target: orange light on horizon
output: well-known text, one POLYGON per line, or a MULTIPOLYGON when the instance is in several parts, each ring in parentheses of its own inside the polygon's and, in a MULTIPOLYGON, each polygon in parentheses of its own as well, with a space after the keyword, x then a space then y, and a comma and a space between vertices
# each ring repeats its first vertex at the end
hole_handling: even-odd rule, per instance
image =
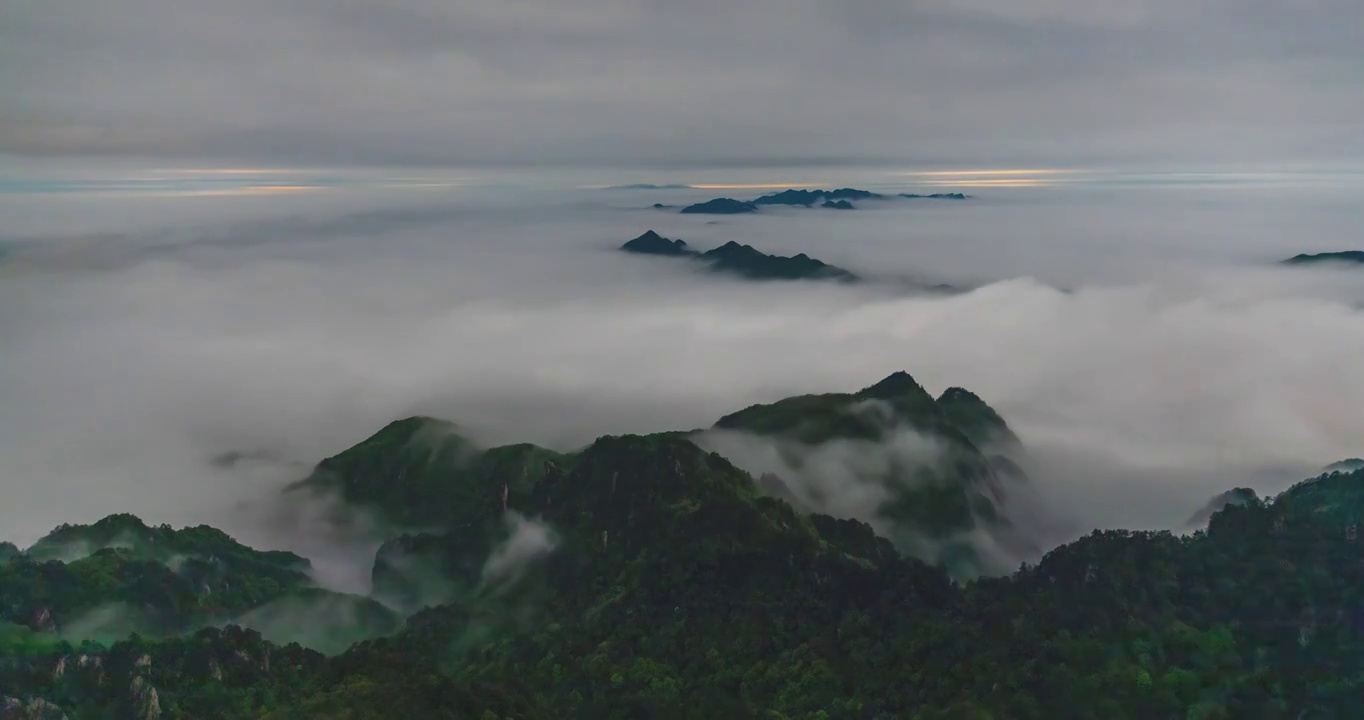
POLYGON ((928 171, 908 171, 895 173, 901 175, 932 177, 949 177, 1008 176, 1031 175, 1046 175, 1070 173, 1075 171, 1060 169, 994 169, 992 170, 928 171))
POLYGON ((1008 179, 989 179, 937 180, 926 181, 924 184, 936 187, 1035 187, 1050 186, 1057 183, 1045 179, 1025 178, 1010 178, 1008 179))

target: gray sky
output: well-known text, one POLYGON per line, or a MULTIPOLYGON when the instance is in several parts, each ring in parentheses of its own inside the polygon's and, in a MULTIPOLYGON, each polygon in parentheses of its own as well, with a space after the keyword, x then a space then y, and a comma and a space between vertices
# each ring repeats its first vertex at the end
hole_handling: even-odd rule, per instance
POLYGON ((35 156, 153 156, 280 164, 574 163, 696 165, 880 161, 984 165, 1356 160, 1364 155, 1364 9, 1357 0, 1022 0, 749 0, 737 3, 718 0, 391 0, 383 3, 348 0, 13 0, 0 5, 0 154, 35 156))

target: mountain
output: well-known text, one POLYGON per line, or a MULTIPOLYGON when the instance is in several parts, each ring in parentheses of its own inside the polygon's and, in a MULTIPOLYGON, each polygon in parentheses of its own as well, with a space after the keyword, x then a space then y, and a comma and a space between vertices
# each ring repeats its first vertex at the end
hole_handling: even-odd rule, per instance
POLYGON ((754 405, 721 418, 715 428, 745 431, 761 435, 782 436, 804 443, 819 443, 838 439, 875 440, 881 438, 888 428, 900 426, 949 438, 957 443, 970 443, 966 435, 954 424, 941 405, 907 373, 899 371, 858 392, 795 396, 769 404, 754 405))
MULTIPOLYGON (((209 598, 262 582, 246 559, 292 573, 298 562, 241 546, 216 530, 151 528, 127 515, 54 531, 40 552, 107 545, 77 559, 37 561, 18 553, 0 564, 0 614, 40 621, 0 622, 0 711, 40 717, 166 719, 428 718, 916 718, 1115 718, 1349 718, 1364 700, 1358 660, 1364 653, 1364 550, 1356 524, 1364 509, 1364 470, 1325 473, 1266 501, 1226 504, 1196 533, 1095 531, 1009 573, 963 582, 903 552, 866 522, 805 511, 776 496, 784 480, 754 477, 689 433, 607 436, 570 455, 513 448, 514 461, 484 475, 467 471, 466 460, 507 451, 480 448, 447 422, 413 417, 390 425, 330 462, 325 489, 383 513, 427 514, 389 505, 396 499, 448 498, 421 533, 398 536, 376 556, 374 569, 404 575, 413 556, 436 560, 408 578, 420 590, 448 584, 453 592, 426 595, 401 624, 372 600, 298 586, 276 597, 298 597, 298 607, 270 600, 225 619, 191 613, 209 598), (77 639, 47 626, 79 603, 174 611, 192 620, 161 632, 77 639), (243 568, 207 595, 177 584, 179 562, 162 547, 231 558, 243 568), (309 624, 307 642, 347 648, 331 657, 270 635, 309 624), (421 491, 409 496, 380 489, 410 484, 421 491), (263 625, 268 633, 238 627, 230 617, 263 625), (48 622, 26 611, 41 598, 48 622)), ((1016 437, 999 415, 974 393, 952 387, 935 399, 907 373, 895 373, 860 391, 791 397, 724 416, 716 426, 791 447, 845 444, 861 457, 909 432, 943 448, 939 481, 976 488, 969 470, 991 465, 991 454, 1015 452, 1016 437)))
POLYGON ((1343 251, 1314 254, 1300 254, 1283 261, 1284 264, 1294 265, 1315 264, 1364 264, 1364 251, 1343 251))
MULTIPOLYGON (((850 201, 858 200, 881 199, 887 196, 878 193, 852 188, 841 188, 834 190, 789 189, 756 198, 750 201, 742 201, 731 198, 718 198, 685 207, 681 212, 686 213, 731 214, 756 212, 760 206, 774 206, 778 205, 812 207, 817 206, 835 209, 855 209, 850 201)), ((900 194, 895 197, 911 199, 940 199, 963 200, 969 197, 961 193, 935 193, 931 194, 900 194)))
MULTIPOLYGON (((411 418, 390 424, 367 440, 319 464, 317 472, 300 486, 335 491, 351 505, 378 510, 384 517, 409 527, 452 528, 456 533, 426 532, 393 536, 379 551, 374 570, 374 586, 404 605, 423 594, 422 579, 434 571, 466 591, 479 585, 482 560, 510 534, 500 519, 507 510, 530 515, 546 510, 531 500, 552 474, 568 472, 590 454, 562 455, 526 444, 481 451, 455 431, 455 424, 428 418, 411 418)), ((997 506, 1006 482, 1022 474, 1002 456, 1016 451, 1020 442, 996 412, 973 393, 953 387, 936 400, 902 371, 856 393, 800 396, 748 408, 721 418, 713 428, 790 441, 812 447, 838 441, 885 442, 897 432, 914 431, 934 440, 934 462, 897 467, 888 475, 869 479, 891 490, 885 512, 906 534, 941 539, 978 527, 1002 523, 997 506)), ((687 433, 666 433, 652 438, 689 442, 687 433)))
MULTIPOLYGON (((1314 520, 1323 500, 1330 506, 1364 484, 1364 473, 1330 475, 1302 484, 1271 502, 1229 506, 1211 516, 1207 531, 1182 537, 1166 532, 1096 531, 1011 574, 958 586, 925 564, 901 558, 864 523, 802 513, 757 491, 750 476, 677 435, 602 437, 568 465, 555 465, 515 511, 553 526, 561 539, 526 578, 539 588, 420 610, 394 635, 359 642, 332 658, 231 625, 155 640, 135 636, 106 646, 53 646, 0 659, 0 688, 18 704, 83 717, 325 718, 368 717, 541 718, 725 717, 990 718, 1350 717, 1364 695, 1357 671, 1364 626, 1354 601, 1364 587, 1357 534, 1314 520)), ((907 395, 905 405, 926 410, 925 399, 898 377, 875 394, 907 395)))
MULTIPOLYGON (((1358 544, 1347 532, 1311 522, 1313 507, 1288 493, 1272 503, 1232 506, 1214 514, 1207 532, 1181 538, 1168 533, 1096 531, 1010 576, 955 587, 931 567, 899 558, 865 524, 800 513, 754 491, 746 474, 672 434, 602 438, 571 467, 552 469, 521 510, 540 514, 564 537, 537 572, 547 591, 526 607, 509 595, 480 607, 446 605, 415 613, 397 635, 360 642, 332 658, 231 626, 160 640, 132 638, 107 646, 56 647, 0 660, 0 685, 16 704, 75 716, 249 718, 413 717, 527 718, 670 717, 865 717, 980 718, 1349 717, 1363 694, 1352 668, 1363 643, 1350 599, 1360 587, 1358 544)), ((1332 493, 1364 477, 1337 475, 1314 482, 1332 493)))
POLYGON ((297 643, 329 655, 342 653, 357 642, 394 633, 403 628, 403 616, 377 600, 364 596, 334 592, 320 588, 301 588, 261 605, 251 608, 232 617, 230 623, 258 631, 265 638, 279 644, 297 643))
POLYGON ((1351 472, 1355 470, 1364 469, 1364 459, 1358 458, 1349 458, 1332 464, 1323 469, 1323 472, 1328 474, 1334 472, 1351 472))
POLYGON ((841 188, 834 190, 820 190, 790 189, 760 197, 752 201, 754 205, 789 205, 810 207, 823 202, 843 202, 851 207, 846 201, 851 200, 880 199, 885 196, 873 192, 849 188, 841 188))
MULTIPOLYGON (((830 448, 850 445, 865 457, 884 456, 883 462, 866 462, 864 467, 853 466, 852 476, 858 487, 883 495, 873 518, 863 518, 881 526, 901 551, 948 566, 954 575, 969 576, 999 569, 977 553, 972 533, 983 532, 1001 545, 1016 547, 1021 541, 1000 511, 1010 483, 1025 478, 1020 468, 1006 456, 1018 451, 1018 441, 1001 418, 975 395, 954 387, 936 401, 909 374, 898 372, 857 393, 796 396, 766 405, 755 405, 719 419, 713 428, 781 441, 780 452, 791 459, 798 473, 817 472, 830 448), (897 440, 908 436, 919 441, 910 453, 897 452, 897 440), (815 469, 802 467, 809 460, 815 469)), ((814 496, 811 503, 817 508, 821 500, 814 496)))
POLYGON ((294 491, 333 492, 352 505, 373 510, 392 523, 410 527, 478 522, 484 515, 484 508, 505 504, 512 495, 525 492, 540 478, 544 462, 558 457, 557 453, 527 443, 484 449, 461 434, 455 424, 426 417, 411 417, 390 423, 365 441, 319 463, 310 476, 290 488, 294 491))
POLYGON ((1201 508, 1192 515, 1185 523, 1186 527, 1196 527, 1205 526, 1212 516, 1229 506, 1238 506, 1258 502, 1259 498, 1253 489, 1246 488, 1234 488, 1234 489, 1221 493, 1211 499, 1201 508))
POLYGON ((787 280, 830 279, 854 283, 860 279, 852 273, 810 257, 803 253, 790 257, 765 254, 750 246, 731 241, 724 245, 701 254, 698 259, 708 263, 711 270, 739 275, 746 278, 758 280, 787 280))
POLYGON ((60 525, 25 551, 26 558, 39 562, 51 560, 78 560, 105 549, 116 549, 131 559, 167 563, 177 559, 196 558, 210 558, 232 570, 237 569, 289 574, 304 574, 311 566, 307 560, 292 553, 277 551, 258 551, 241 544, 217 529, 204 525, 176 530, 167 525, 151 527, 134 515, 123 513, 108 516, 90 525, 60 525))
POLYGON ((999 446, 1013 448, 1021 445, 1020 441, 1000 415, 977 395, 963 388, 951 386, 936 401, 937 406, 947 417, 949 421, 969 439, 978 446, 989 447, 999 446))
POLYGON ((1333 529, 1338 532, 1344 532, 1346 528, 1357 527, 1364 514, 1364 469, 1358 469, 1348 471, 1334 470, 1292 486, 1276 498, 1275 506, 1303 522, 1312 522, 1320 530, 1333 529))
POLYGON ((787 280, 828 279, 854 283, 860 279, 850 272, 810 257, 802 253, 792 257, 768 255, 752 247, 731 241, 720 247, 701 253, 691 249, 684 241, 665 238, 651 230, 621 246, 620 250, 631 253, 695 258, 711 271, 732 274, 755 280, 787 280))
POLYGON ((678 256, 698 255, 696 251, 690 249, 683 240, 670 240, 659 235, 654 230, 649 230, 640 236, 625 243, 620 249, 627 252, 646 254, 678 256))
POLYGON ((680 212, 684 214, 740 214, 757 212, 757 206, 752 202, 746 202, 728 198, 718 198, 684 207, 680 212))
POLYGON ((370 598, 342 595, 312 586, 309 561, 289 552, 253 550, 208 525, 176 530, 167 526, 149 527, 132 514, 111 515, 91 525, 61 525, 24 552, 0 561, 0 652, 7 642, 40 647, 60 642, 124 637, 133 631, 157 636, 182 632, 211 624, 229 621, 253 625, 275 640, 315 642, 314 646, 339 652, 356 640, 397 630, 400 619, 370 598))

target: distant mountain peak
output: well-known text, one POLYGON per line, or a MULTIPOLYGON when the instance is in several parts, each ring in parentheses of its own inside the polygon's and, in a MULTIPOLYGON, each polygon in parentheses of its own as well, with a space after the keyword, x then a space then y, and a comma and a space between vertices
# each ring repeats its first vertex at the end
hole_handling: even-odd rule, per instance
POLYGON ((716 198, 708 201, 687 206, 679 212, 686 214, 741 214, 758 212, 756 203, 742 201, 731 198, 716 198))
POLYGON ((658 255, 694 255, 697 253, 690 249, 685 242, 679 239, 672 240, 662 236, 651 229, 641 235, 625 243, 620 249, 627 252, 658 255))
POLYGON ((435 523, 483 523, 498 516, 505 508, 517 506, 543 471, 543 461, 559 457, 557 453, 526 443, 486 449, 462 434, 454 422, 418 416, 395 421, 359 443, 318 463, 311 475, 290 488, 335 493, 351 505, 379 511, 386 520, 402 525, 424 526, 435 523))
POLYGON ((1364 264, 1364 251, 1350 250, 1351 251, 1328 252, 1313 254, 1300 254, 1283 261, 1283 264, 1297 265, 1308 264, 1364 264))
POLYGON ((909 394, 920 395, 918 394, 928 395, 923 387, 908 373, 904 371, 895 371, 887 377, 857 393, 858 396, 888 399, 909 394))
POLYGON ((827 279, 851 282, 859 280, 854 274, 801 253, 791 257, 768 255, 751 246, 731 240, 716 248, 702 253, 692 250, 683 240, 671 240, 649 230, 621 246, 620 251, 649 255, 694 257, 706 263, 709 270, 743 276, 755 280, 784 280, 827 279))
POLYGON ((833 190, 813 189, 789 189, 756 198, 753 203, 757 205, 787 205, 811 207, 822 202, 821 207, 843 209, 854 209, 849 200, 881 199, 883 195, 869 191, 846 187, 833 190))
POLYGON ((960 387, 952 387, 944 391, 936 401, 939 408, 975 443, 982 445, 1018 446, 1020 441, 1000 415, 975 393, 960 387))
POLYGON ((766 254, 749 245, 730 240, 720 247, 701 254, 700 259, 712 261, 711 269, 740 275, 753 279, 793 280, 806 279, 830 279, 853 282, 858 280, 857 276, 845 270, 810 257, 804 253, 789 257, 766 254))

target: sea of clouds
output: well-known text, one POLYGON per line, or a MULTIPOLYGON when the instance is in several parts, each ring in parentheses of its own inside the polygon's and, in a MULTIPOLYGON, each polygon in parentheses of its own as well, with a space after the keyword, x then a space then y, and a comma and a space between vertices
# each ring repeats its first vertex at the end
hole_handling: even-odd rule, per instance
POLYGON ((453 419, 486 443, 529 441, 571 450, 605 434, 700 428, 737 409, 797 393, 856 391, 897 370, 906 370, 935 395, 953 384, 972 389, 1003 415, 1028 448, 1028 469, 1042 504, 1059 518, 1052 544, 1097 527, 1177 528, 1212 495, 1240 484, 1273 493, 1335 460, 1364 453, 1364 270, 1282 268, 1274 263, 1299 252, 1363 248, 1364 212, 1349 191, 1319 186, 1070 186, 979 189, 971 201, 864 201, 854 213, 774 207, 754 216, 685 215, 648 207, 728 195, 749 199, 765 190, 619 189, 467 184, 425 188, 342 187, 284 197, 78 196, 0 198, 10 223, 0 240, 0 536, 25 546, 61 522, 89 522, 113 512, 134 511, 150 523, 211 523, 256 546, 293 548, 319 562, 330 585, 362 590, 367 570, 326 569, 339 540, 318 534, 315 513, 280 514, 275 493, 319 460, 363 439, 392 419, 418 413, 453 419), (745 282, 701 273, 684 260, 630 256, 613 249, 650 228, 703 250, 733 239, 776 254, 804 252, 872 279, 861 285, 745 282), (904 280, 948 283, 968 290, 944 296, 913 292, 904 280), (247 462, 214 462, 238 452, 247 462))

